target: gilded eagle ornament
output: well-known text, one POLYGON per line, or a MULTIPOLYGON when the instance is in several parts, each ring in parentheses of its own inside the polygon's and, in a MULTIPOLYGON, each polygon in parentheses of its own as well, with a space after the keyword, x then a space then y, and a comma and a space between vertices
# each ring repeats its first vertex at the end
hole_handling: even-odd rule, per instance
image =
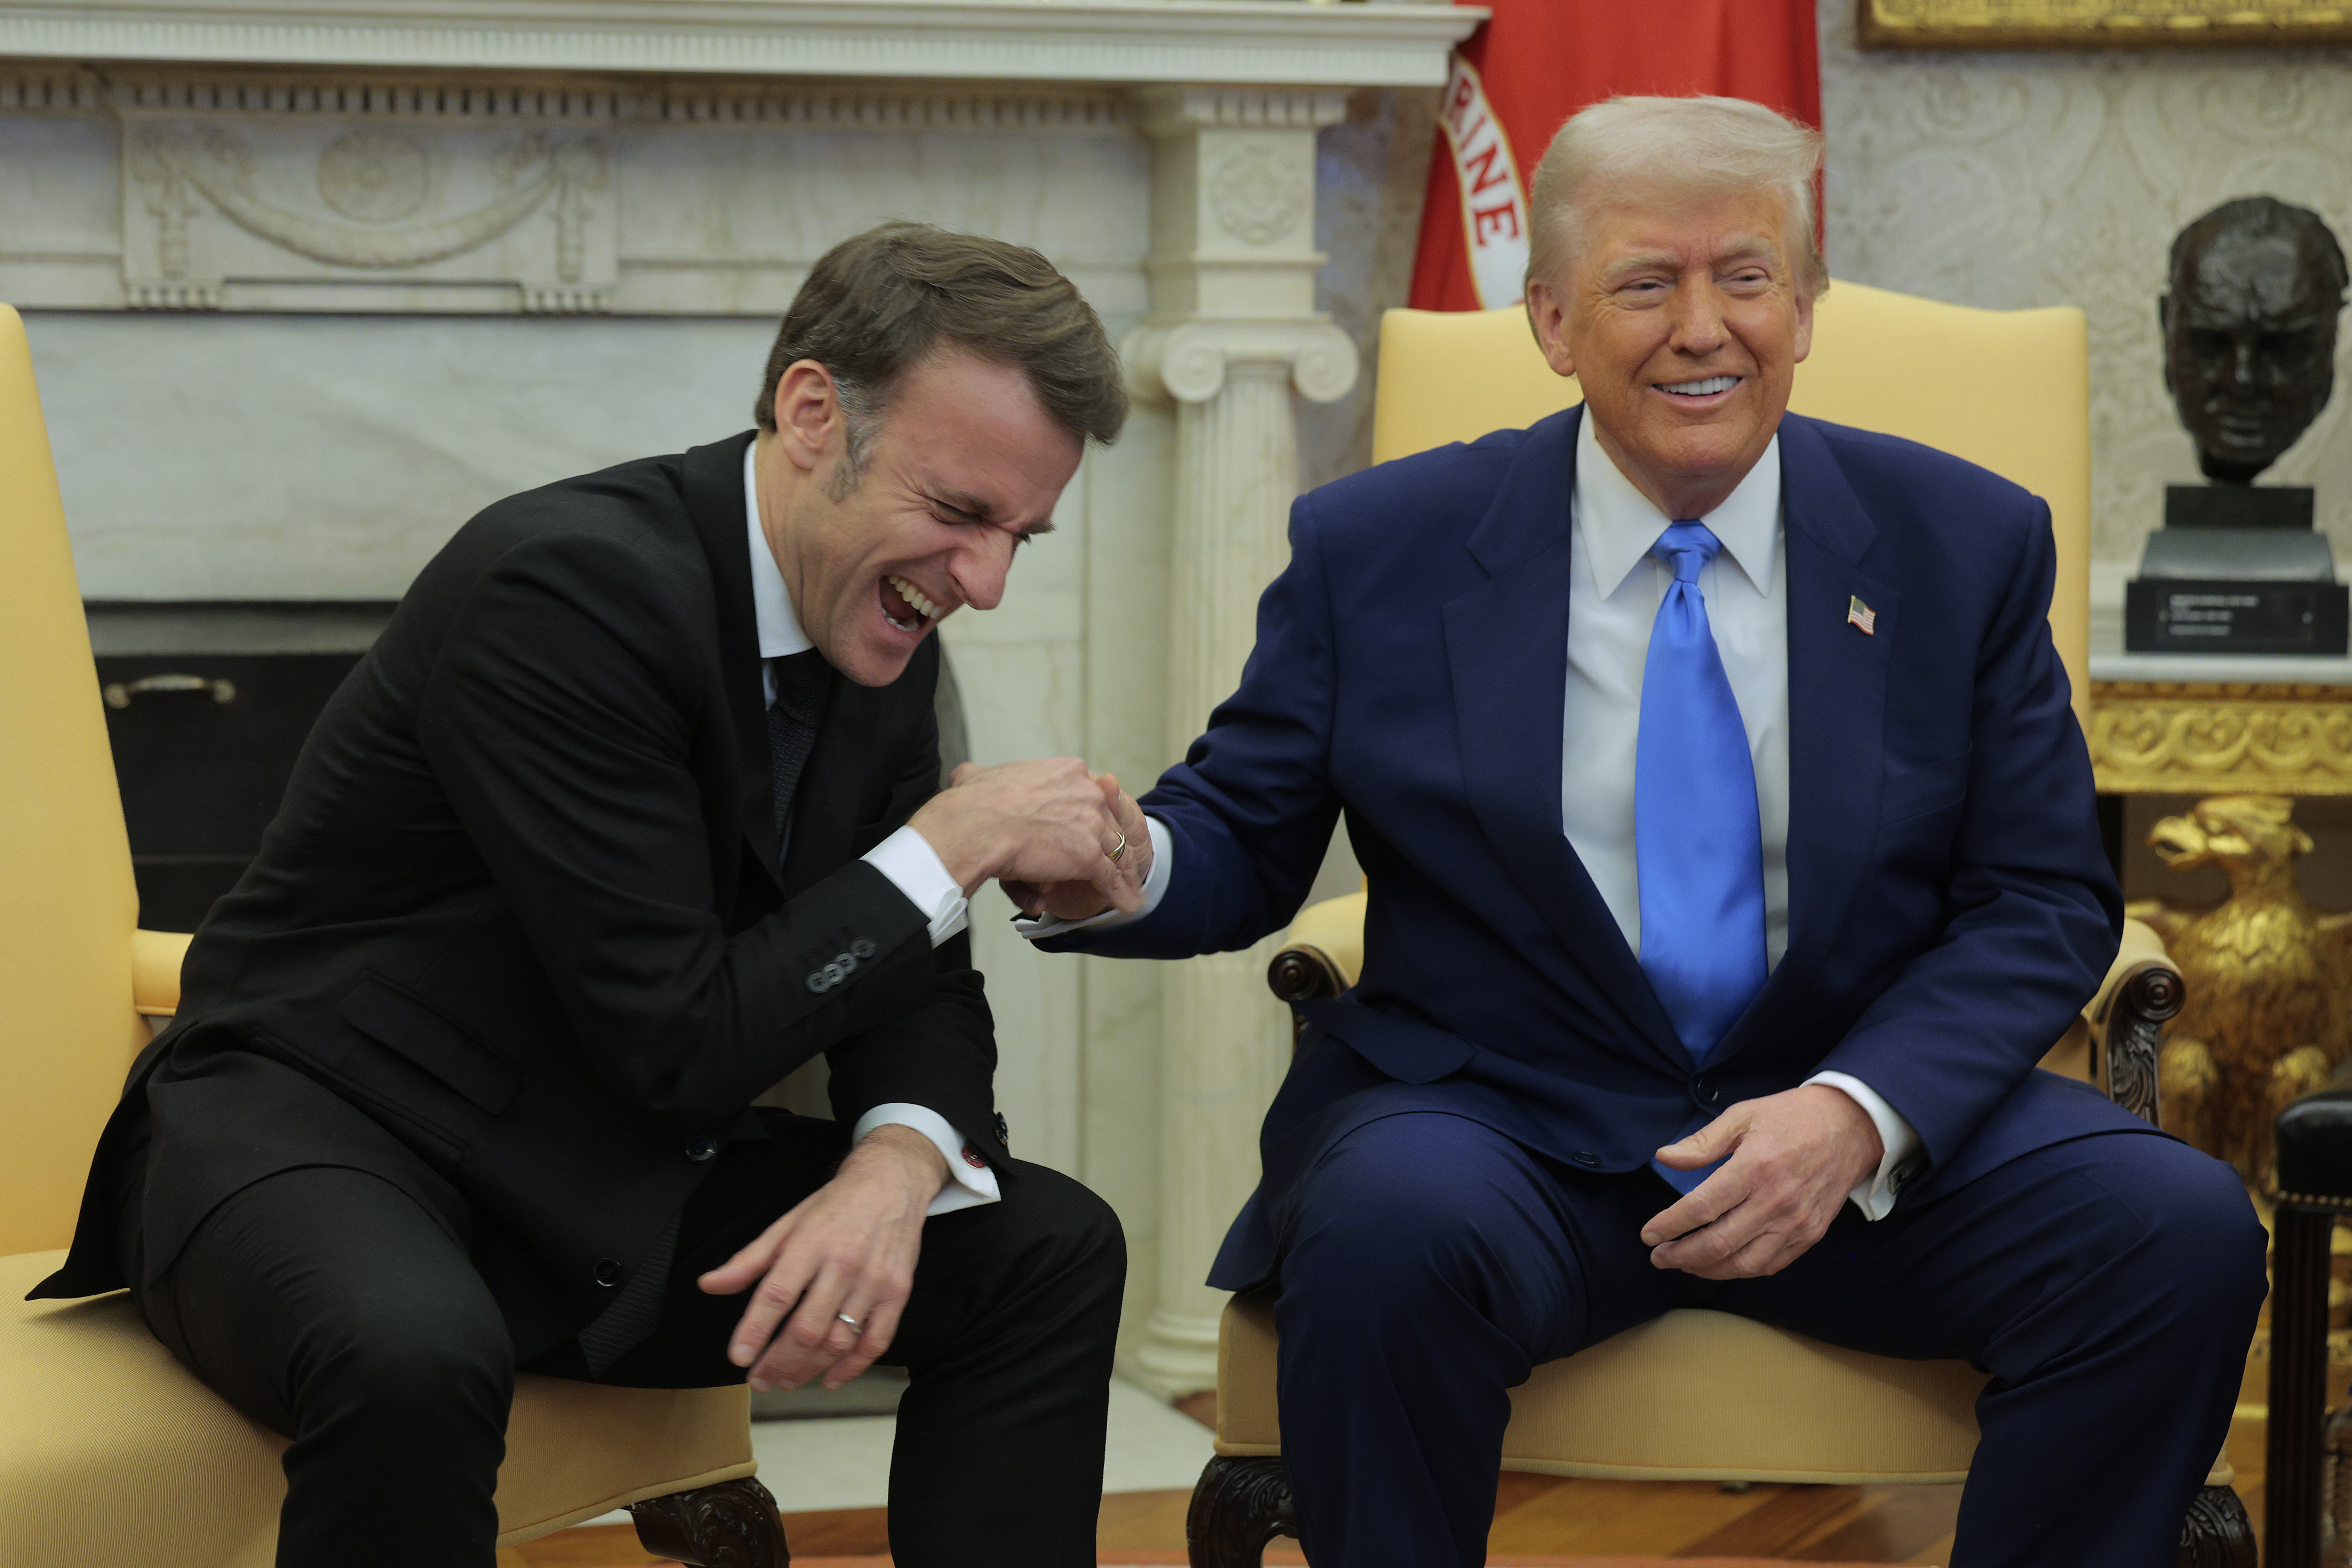
POLYGON ((2186 815, 2164 818, 2151 831, 2147 844, 2173 869, 2215 865, 2227 876, 2231 892, 2221 903, 2200 910, 2158 900, 2134 900, 2127 911, 2157 931, 2184 978, 2187 998, 2159 1059, 2160 1110, 2164 1129, 2235 1166, 2250 1187, 2267 1197, 2277 1192, 2272 1152, 2272 1121, 2287 1102, 2326 1084, 2347 1051, 2352 997, 2347 995, 2347 957, 2352 957, 2352 914, 2321 910, 2305 900, 2297 885, 2294 861, 2314 847, 2311 838, 2294 824, 2287 796, 2248 795, 2208 797, 2186 815))

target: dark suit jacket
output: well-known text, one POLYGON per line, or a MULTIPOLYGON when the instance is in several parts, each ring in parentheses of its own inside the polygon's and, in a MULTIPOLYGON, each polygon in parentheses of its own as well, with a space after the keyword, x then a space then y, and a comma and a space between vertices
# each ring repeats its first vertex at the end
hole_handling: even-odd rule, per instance
POLYGON ((931 950, 922 912, 858 856, 897 828, 937 787, 936 646, 927 640, 897 683, 867 689, 835 675, 815 748, 796 792, 789 858, 777 872, 771 765, 750 579, 740 461, 749 436, 565 481, 500 501, 467 523, 428 566, 313 730, 253 868, 206 920, 186 958, 178 1019, 141 1055, 99 1156, 69 1264, 37 1293, 82 1294, 119 1286, 108 1200, 113 1163, 152 1127, 142 1231, 151 1279, 221 1198, 272 1171, 305 1164, 353 1164, 468 1209, 477 1254, 523 1342, 553 1343, 601 1310, 730 1136, 760 1136, 748 1102, 816 1052, 828 1052, 837 1116, 902 1100, 936 1109, 994 1161, 992 1022, 963 938, 931 950), (825 968, 847 956, 847 978, 826 985, 825 968))
POLYGON ((2101 980, 2116 949, 2121 903, 2096 831, 2090 766, 2045 623, 2055 560, 2046 506, 1990 473, 1915 444, 1790 416, 1780 427, 1789 598, 1790 934, 1787 953, 1703 1072, 1695 1071, 1638 963, 1563 834, 1559 807, 1576 411, 1377 468, 1302 497, 1292 514, 1292 563, 1263 598, 1256 645, 1238 689, 1142 804, 1171 828, 1174 875, 1165 901, 1144 921, 1055 943, 1104 953, 1167 957, 1244 947, 1293 918, 1342 810, 1370 888, 1361 983, 1343 999, 1307 1005, 1306 1043, 1265 1125, 1263 1184, 1228 1238, 1213 1282, 1237 1289, 1265 1278, 1276 1261, 1268 1215, 1329 1142, 1369 1117, 1423 1107, 1473 1116, 1575 1167, 1623 1173, 1721 1106, 1789 1089, 1823 1068, 1850 1073, 1880 1092, 1920 1133, 1928 1163, 1904 1195, 1920 1203, 2021 1152, 2088 1131, 2145 1128, 2094 1093, 2033 1068, 2101 980), (1847 624, 1850 595, 1876 610, 1874 635, 1847 624))

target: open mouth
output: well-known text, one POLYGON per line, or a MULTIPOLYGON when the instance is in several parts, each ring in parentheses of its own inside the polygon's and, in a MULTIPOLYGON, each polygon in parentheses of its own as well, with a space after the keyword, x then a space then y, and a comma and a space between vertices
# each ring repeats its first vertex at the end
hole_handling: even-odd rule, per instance
POLYGON ((883 616, 896 630, 918 637, 942 614, 940 607, 910 581, 896 574, 888 574, 878 585, 877 594, 883 616))
POLYGON ((1740 384, 1742 377, 1729 374, 1718 374, 1675 384, 1659 384, 1656 389, 1677 400, 1695 403, 1706 401, 1729 392, 1740 384))

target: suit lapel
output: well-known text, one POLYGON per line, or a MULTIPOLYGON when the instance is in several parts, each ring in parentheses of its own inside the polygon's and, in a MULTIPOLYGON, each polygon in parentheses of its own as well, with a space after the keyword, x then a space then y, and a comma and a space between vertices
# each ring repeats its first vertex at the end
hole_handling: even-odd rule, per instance
POLYGON ((1444 606, 1446 645, 1468 802, 1506 872, 1577 964, 1603 989, 1639 1035, 1679 1067, 1688 1063, 1663 1008, 1583 865, 1565 838, 1560 812, 1567 637, 1570 580, 1570 511, 1579 406, 1535 426, 1467 547, 1489 580, 1444 606))
POLYGON ((1819 434, 1800 416, 1788 416, 1780 426, 1787 553, 1788 676, 1790 707, 1790 946, 1762 993, 1717 1051, 1719 1061, 1744 1047, 1796 1003, 1832 947, 1873 852, 1883 777, 1888 662, 1902 626, 1899 595, 1893 585, 1863 567, 1877 531, 1819 434), (1858 598, 1874 613, 1874 630, 1867 635, 1848 621, 1851 600, 1858 598))
POLYGON ((688 451, 685 458, 686 502, 711 571, 720 679, 735 734, 740 822, 755 860, 772 881, 779 881, 773 816, 773 763, 767 731, 761 663, 751 584, 748 528, 742 477, 743 455, 752 437, 749 433, 688 451))

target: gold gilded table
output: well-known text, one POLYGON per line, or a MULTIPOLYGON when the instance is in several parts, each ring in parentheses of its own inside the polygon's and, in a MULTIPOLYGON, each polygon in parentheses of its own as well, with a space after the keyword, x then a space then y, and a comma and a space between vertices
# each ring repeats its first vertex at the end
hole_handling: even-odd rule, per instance
POLYGON ((2089 745, 2097 789, 2103 795, 2205 795, 2261 793, 2304 796, 2352 795, 2352 672, 2340 681, 2100 679, 2095 661, 2089 745))

